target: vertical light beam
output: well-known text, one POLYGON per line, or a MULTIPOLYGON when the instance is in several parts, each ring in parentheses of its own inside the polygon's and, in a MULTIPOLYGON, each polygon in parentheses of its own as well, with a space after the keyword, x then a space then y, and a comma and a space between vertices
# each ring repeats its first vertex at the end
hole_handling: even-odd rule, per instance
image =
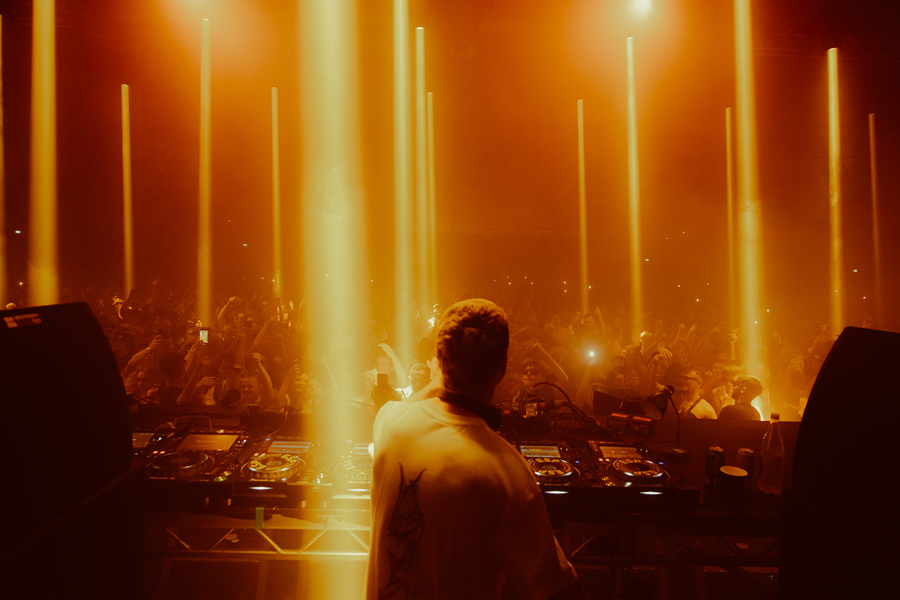
POLYGON ((0 15, 0 311, 4 308, 7 302, 12 299, 7 298, 7 244, 5 236, 5 186, 4 153, 5 140, 3 126, 3 106, 2 65, 2 15, 0 15))
POLYGON ((29 279, 31 304, 44 305, 58 303, 57 225, 56 107, 55 100, 55 13, 53 0, 33 0, 33 28, 31 146, 30 234, 29 279))
POLYGON ((416 285, 416 300, 420 311, 429 305, 429 262, 428 253, 430 237, 428 211, 427 116, 426 112, 424 27, 417 27, 415 31, 415 55, 416 59, 415 70, 416 74, 415 89, 415 113, 416 125, 415 129, 416 199, 416 285))
POLYGON ((394 66, 393 81, 394 103, 394 173, 395 193, 394 298, 395 319, 394 326, 394 348, 401 358, 407 359, 413 355, 413 325, 409 312, 415 303, 413 285, 414 232, 412 203, 413 189, 412 146, 410 98, 410 72, 408 6, 407 0, 393 0, 393 52, 394 66))
POLYGON ((830 318, 832 336, 838 336, 843 328, 843 290, 842 256, 843 252, 841 214, 841 160, 838 86, 837 48, 832 48, 827 51, 829 103, 829 186, 830 244, 830 274, 831 320, 830 318))
POLYGON ((210 80, 211 76, 210 21, 204 18, 201 23, 200 143, 199 187, 197 288, 197 311, 199 320, 207 327, 212 324, 211 261, 211 112, 210 80))
POLYGON ((579 196, 578 204, 579 208, 579 238, 580 272, 580 286, 581 312, 585 315, 589 313, 588 272, 587 231, 586 208, 586 184, 584 138, 584 128, 583 99, 578 99, 577 104, 578 136, 578 162, 579 196))
POLYGON ((428 215, 429 223, 428 227, 429 235, 429 290, 433 301, 437 302, 437 271, 436 216, 435 169, 434 144, 433 99, 433 94, 428 91, 426 106, 427 115, 428 159, 428 215))
MULTIPOLYGON (((355 0, 303 0, 300 14, 302 161, 302 230, 305 289, 309 292, 308 341, 310 347, 322 349, 338 389, 332 390, 336 398, 350 398, 363 368, 354 345, 359 323, 368 314, 367 287, 362 285, 365 275, 365 206, 361 178, 357 29, 355 0)), ((322 589, 321 598, 355 598, 363 583, 354 580, 353 571, 347 571, 347 577, 325 584, 336 589, 322 589)), ((315 435, 328 440, 347 440, 354 434, 346 432, 347 420, 330 418, 317 421, 315 435)))
POLYGON ((130 122, 130 106, 129 87, 126 83, 121 85, 122 117, 122 157, 123 179, 123 223, 124 245, 124 282, 123 297, 127 298, 134 286, 133 257, 133 227, 132 194, 131 149, 130 122))
POLYGON ((633 38, 629 37, 627 41, 627 83, 628 156, 629 196, 630 252, 631 287, 632 336, 639 336, 642 329, 642 280, 640 254, 641 249, 640 230, 640 208, 638 158, 638 146, 636 120, 635 79, 634 66, 633 38))
POLYGON ((741 327, 745 350, 745 373, 761 377, 765 374, 762 363, 760 324, 760 210, 758 198, 756 126, 755 121, 755 95, 753 77, 752 32, 750 0, 735 0, 736 109, 737 123, 736 131, 738 204, 740 213, 739 240, 739 270, 741 305, 741 327))
POLYGON ((883 319, 883 304, 881 270, 881 251, 878 198, 877 187, 877 173, 875 125, 875 116, 873 112, 869 116, 870 173, 871 178, 872 212, 873 272, 874 270, 875 304, 874 318, 877 327, 881 328, 885 326, 883 319))
POLYGON ((272 201, 273 211, 273 266, 274 278, 273 287, 274 297, 280 299, 282 295, 281 234, 281 204, 279 139, 278 90, 274 86, 271 90, 272 116, 272 157, 273 197, 272 201))
POLYGON ((737 296, 736 291, 734 216, 734 177, 733 168, 732 111, 731 107, 726 107, 726 198, 727 208, 726 212, 727 224, 726 230, 727 238, 728 279, 729 317, 729 326, 732 330, 736 328, 737 319, 736 300, 737 296))

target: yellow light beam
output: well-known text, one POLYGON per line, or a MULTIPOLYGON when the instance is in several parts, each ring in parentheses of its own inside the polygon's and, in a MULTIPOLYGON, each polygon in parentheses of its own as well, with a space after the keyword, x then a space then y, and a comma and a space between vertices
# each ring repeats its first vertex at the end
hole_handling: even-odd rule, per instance
POLYGON ((420 311, 429 305, 429 264, 428 251, 429 247, 428 210, 427 117, 426 111, 424 28, 418 26, 415 31, 416 80, 415 85, 415 117, 416 121, 415 134, 416 198, 416 284, 416 300, 420 311))
POLYGON ((839 335, 843 328, 843 295, 842 258, 843 250, 841 216, 841 160, 838 86, 837 48, 832 48, 827 51, 828 73, 829 105, 829 180, 830 264, 831 328, 833 336, 839 335))
POLYGON ((633 38, 629 37, 627 41, 627 61, 628 95, 627 117, 628 123, 628 155, 629 201, 630 248, 632 335, 639 336, 642 330, 643 313, 642 298, 642 279, 640 255, 641 250, 640 227, 640 207, 638 157, 638 146, 636 120, 635 79, 634 66, 633 38))
POLYGON ((872 213, 873 270, 874 274, 875 298, 875 308, 874 315, 876 326, 884 328, 883 315, 883 304, 881 270, 881 251, 878 198, 877 187, 877 173, 875 123, 875 116, 872 112, 869 116, 870 173, 871 177, 872 213))
POLYGON ((272 166, 273 188, 273 267, 274 276, 273 289, 275 298, 282 298, 281 232, 281 204, 279 136, 278 91, 275 86, 271 90, 272 116, 272 166))
POLYGON ((586 184, 584 138, 584 126, 583 99, 578 99, 577 104, 578 134, 578 166, 579 188, 579 231, 581 307, 582 314, 588 314, 589 310, 587 234, 586 205, 586 184))
POLYGON ((211 233, 211 94, 210 90, 211 70, 210 27, 210 19, 203 19, 201 23, 201 72, 200 115, 200 161, 199 184, 198 237, 197 288, 197 310, 199 320, 208 327, 212 322, 212 305, 211 280, 212 276, 211 233))
POLYGON ((744 368, 746 374, 763 377, 764 371, 762 363, 760 325, 760 210, 758 198, 756 127, 755 116, 755 95, 753 77, 752 30, 750 0, 735 0, 736 100, 736 129, 738 202, 740 214, 739 241, 739 270, 741 305, 741 333, 746 351, 744 368))
POLYGON ((130 122, 130 106, 129 87, 126 83, 121 85, 122 117, 122 157, 123 179, 123 222, 124 244, 124 285, 123 294, 129 294, 134 287, 133 254, 133 227, 132 194, 131 149, 130 122))
POLYGON ((412 116, 410 108, 410 66, 408 8, 408 0, 393 0, 393 51, 394 67, 393 80, 394 102, 394 132, 395 230, 394 263, 395 291, 394 350, 404 359, 413 356, 413 324, 408 313, 415 304, 413 278, 414 240, 413 203, 412 116))
POLYGON ((735 254, 734 215, 734 178, 733 169, 732 110, 729 106, 726 110, 726 195, 727 209, 726 213, 727 225, 727 249, 728 271, 729 325, 730 329, 735 329, 737 321, 736 294, 735 254))
POLYGON ((429 223, 428 227, 429 235, 429 286, 430 296, 433 301, 437 302, 437 277, 436 212, 435 171, 434 144, 433 101, 433 94, 428 91, 426 105, 427 116, 428 160, 428 215, 429 223))
POLYGON ((4 153, 5 140, 3 126, 3 99, 2 76, 2 15, 0 15, 0 310, 2 310, 11 299, 7 297, 7 244, 5 236, 5 186, 4 153))
POLYGON ((34 305, 54 304, 58 302, 57 223, 56 110, 55 101, 55 13, 53 0, 33 0, 33 34, 31 138, 30 235, 29 268, 30 303, 34 305))
MULTIPOLYGON (((351 398, 364 367, 353 344, 360 319, 367 315, 368 304, 365 271, 365 206, 362 183, 356 7, 355 0, 303 0, 299 12, 300 50, 301 134, 302 209, 297 229, 303 242, 303 275, 309 296, 306 341, 325 356, 336 383, 335 398, 351 398)), ((347 419, 335 418, 331 411, 317 411, 312 436, 325 442, 347 441, 354 434, 346 433, 347 419)), ((363 588, 363 582, 353 577, 356 571, 351 569, 346 576, 322 582, 323 588, 311 598, 354 598, 363 588)), ((326 375, 312 366, 312 376, 326 375)))

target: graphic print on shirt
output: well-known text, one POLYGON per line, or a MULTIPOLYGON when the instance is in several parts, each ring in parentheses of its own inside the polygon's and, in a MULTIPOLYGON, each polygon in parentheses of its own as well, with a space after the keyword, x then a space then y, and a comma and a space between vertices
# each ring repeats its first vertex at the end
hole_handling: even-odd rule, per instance
POLYGON ((386 584, 379 587, 379 600, 412 600, 418 596, 420 585, 418 581, 417 572, 420 554, 418 545, 425 528, 425 519, 418 502, 419 482, 425 469, 420 472, 416 478, 406 483, 402 462, 400 467, 400 483, 398 496, 389 522, 386 529, 385 544, 390 566, 390 575, 386 584))

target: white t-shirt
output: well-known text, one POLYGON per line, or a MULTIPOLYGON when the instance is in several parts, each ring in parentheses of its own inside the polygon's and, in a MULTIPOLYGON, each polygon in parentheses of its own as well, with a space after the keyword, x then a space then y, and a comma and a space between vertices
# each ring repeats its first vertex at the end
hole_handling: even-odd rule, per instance
POLYGON ((415 403, 388 402, 377 415, 374 425, 374 457, 372 491, 372 535, 367 577, 367 600, 420 599, 499 599, 507 575, 523 600, 543 600, 575 581, 576 574, 555 539, 539 487, 523 457, 480 418, 449 414, 429 400, 415 403))

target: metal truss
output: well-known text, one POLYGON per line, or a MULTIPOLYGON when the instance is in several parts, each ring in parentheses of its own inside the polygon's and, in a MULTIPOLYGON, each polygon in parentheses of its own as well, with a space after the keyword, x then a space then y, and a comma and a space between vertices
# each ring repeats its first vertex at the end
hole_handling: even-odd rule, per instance
POLYGON ((367 561, 369 549, 369 512, 359 510, 292 509, 283 511, 259 508, 250 510, 254 514, 242 516, 221 514, 165 513, 149 513, 146 520, 147 554, 175 558, 203 558, 221 560, 302 560, 367 561))

